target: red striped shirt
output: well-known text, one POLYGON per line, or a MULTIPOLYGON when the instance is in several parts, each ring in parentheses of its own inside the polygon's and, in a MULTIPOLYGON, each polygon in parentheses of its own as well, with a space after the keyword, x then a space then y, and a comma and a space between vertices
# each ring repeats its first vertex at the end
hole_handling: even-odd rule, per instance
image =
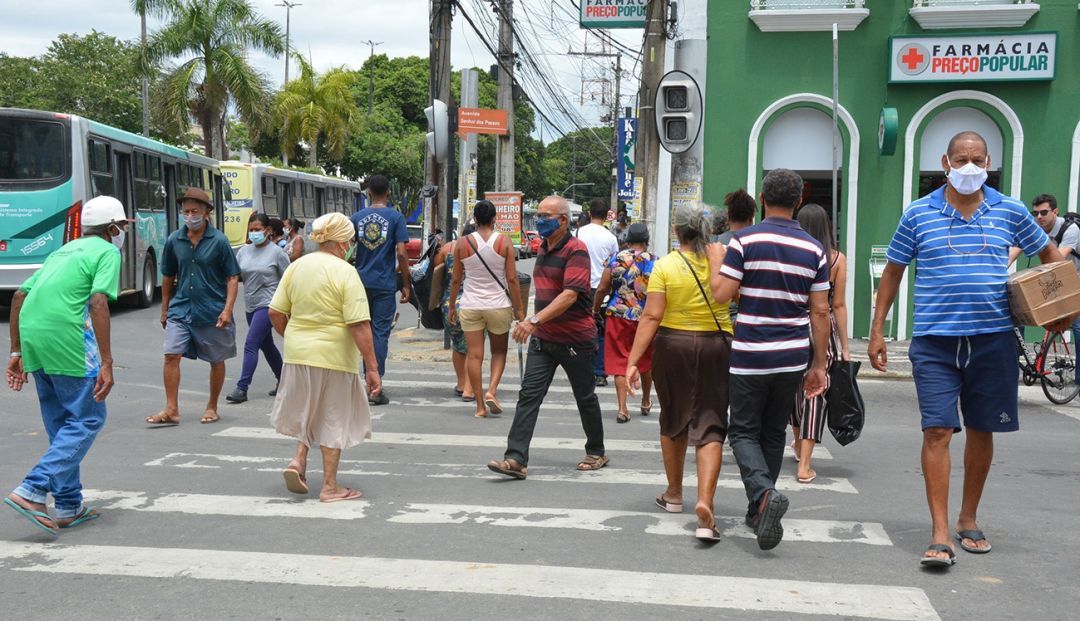
POLYGON ((538 326, 534 333, 540 340, 582 347, 591 347, 596 337, 596 326, 592 314, 592 298, 590 286, 591 265, 587 248, 581 240, 567 234, 556 246, 549 249, 547 240, 542 243, 533 271, 533 283, 535 290, 535 308, 538 313, 554 301, 565 289, 577 292, 576 300, 563 314, 538 326))

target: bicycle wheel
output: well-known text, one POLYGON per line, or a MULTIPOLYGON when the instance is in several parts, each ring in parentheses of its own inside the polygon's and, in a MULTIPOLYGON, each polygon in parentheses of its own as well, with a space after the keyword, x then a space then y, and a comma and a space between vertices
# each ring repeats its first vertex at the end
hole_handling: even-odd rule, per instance
POLYGON ((1066 404, 1075 398, 1080 391, 1080 386, 1076 381, 1076 370, 1074 352, 1066 342, 1062 332, 1054 332, 1048 334, 1043 344, 1041 359, 1041 371, 1040 378, 1044 394, 1053 404, 1066 404))

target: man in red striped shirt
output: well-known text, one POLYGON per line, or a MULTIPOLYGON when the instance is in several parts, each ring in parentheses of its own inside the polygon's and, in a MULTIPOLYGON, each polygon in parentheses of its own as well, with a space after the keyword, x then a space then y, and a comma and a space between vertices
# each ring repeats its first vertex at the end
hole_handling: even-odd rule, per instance
POLYGON ((527 476, 528 452, 541 405, 558 367, 562 367, 570 380, 586 437, 586 457, 576 466, 580 470, 598 470, 609 463, 604 451, 602 416, 592 371, 595 350, 596 326, 591 312, 592 306, 589 253, 584 243, 569 234, 570 211, 568 202, 562 197, 550 196, 539 204, 536 230, 543 239, 533 272, 536 313, 515 327, 512 337, 519 343, 529 342, 528 359, 504 458, 488 463, 489 470, 522 480, 527 476))

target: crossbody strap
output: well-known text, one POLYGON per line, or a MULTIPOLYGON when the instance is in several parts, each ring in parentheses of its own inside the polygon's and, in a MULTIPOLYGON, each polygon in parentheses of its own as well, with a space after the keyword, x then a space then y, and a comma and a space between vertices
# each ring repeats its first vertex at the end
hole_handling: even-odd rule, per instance
POLYGON ((724 331, 723 330, 713 310, 710 298, 706 293, 703 286, 692 265, 681 251, 677 251, 680 257, 684 260, 700 291, 710 311, 710 313, 719 331, 724 331))
POLYGON ((473 241, 470 235, 465 237, 466 242, 472 249, 477 257, 488 272, 493 278, 502 288, 508 299, 512 301, 508 289, 484 260, 477 247, 473 241))

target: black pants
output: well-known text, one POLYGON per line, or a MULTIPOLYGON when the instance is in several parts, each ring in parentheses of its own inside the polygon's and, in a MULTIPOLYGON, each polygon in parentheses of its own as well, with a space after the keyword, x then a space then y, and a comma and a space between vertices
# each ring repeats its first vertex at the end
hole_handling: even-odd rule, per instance
POLYGON ((519 394, 513 421, 509 434, 505 459, 513 459, 524 466, 528 463, 530 445, 537 421, 540 408, 550 386, 557 368, 561 366, 567 374, 575 397, 586 438, 585 450, 588 455, 604 455, 602 414, 596 393, 593 372, 593 352, 585 348, 574 348, 541 340, 533 336, 530 342, 523 382, 519 394))
POLYGON ((763 493, 773 488, 780 473, 786 439, 786 428, 804 373, 799 371, 761 375, 745 375, 731 374, 729 378, 730 408, 728 438, 738 465, 750 505, 750 515, 757 514, 756 506, 763 493))

